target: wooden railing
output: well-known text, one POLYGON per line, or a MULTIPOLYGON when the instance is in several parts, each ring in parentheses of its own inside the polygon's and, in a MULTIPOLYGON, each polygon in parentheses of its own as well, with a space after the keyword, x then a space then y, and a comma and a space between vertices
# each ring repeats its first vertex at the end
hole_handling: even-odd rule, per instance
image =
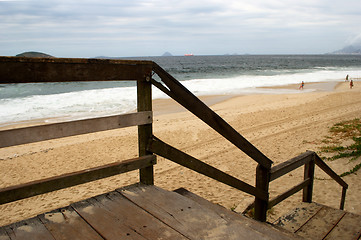
POLYGON ((86 81, 120 81, 124 80, 137 82, 138 99, 137 104, 138 113, 133 113, 89 119, 65 122, 4 130, 0 131, 0 148, 35 142, 96 132, 133 126, 138 126, 138 139, 139 157, 131 159, 124 160, 97 167, 18 185, 0 189, 0 204, 6 203, 88 182, 139 169, 141 182, 148 184, 153 184, 153 166, 156 162, 156 157, 145 149, 151 135, 151 128, 153 120, 151 102, 151 85, 150 81, 153 65, 152 61, 129 61, 86 59, 57 59, 0 57, 0 83, 53 82, 86 81))
POLYGON ((271 168, 273 162, 268 158, 219 116, 168 73, 154 62, 148 61, 105 60, 91 59, 54 59, 32 58, 0 57, 0 83, 48 82, 67 81, 110 81, 129 80, 137 82, 137 113, 74 121, 0 131, 0 147, 5 147, 34 142, 131 126, 138 126, 138 143, 139 157, 94 168, 19 185, 0 189, 0 204, 10 202, 111 176, 138 169, 140 173, 140 182, 146 184, 154 184, 154 175, 153 166, 156 162, 155 154, 163 157, 218 181, 255 196, 255 219, 265 222, 267 209, 273 206, 298 191, 304 190, 304 201, 311 201, 314 166, 316 164, 334 179, 343 186, 341 209, 344 204, 347 184, 339 177, 313 152, 308 152, 286 162, 271 168), (256 171, 256 186, 251 185, 211 166, 165 143, 153 135, 152 126, 152 97, 151 88, 153 84, 199 118, 258 163, 256 171), (305 179, 302 183, 276 198, 269 201, 269 182, 302 165, 306 166, 305 179), (161 81, 156 81, 153 77, 156 73, 161 81))
POLYGON ((344 205, 345 201, 346 191, 348 187, 347 183, 340 178, 316 153, 311 151, 308 151, 300 155, 276 166, 272 167, 270 177, 270 182, 304 165, 304 180, 299 184, 282 194, 269 201, 268 208, 271 208, 285 199, 303 189, 303 202, 312 202, 313 184, 314 180, 314 176, 315 164, 319 167, 342 187, 342 193, 340 205, 340 209, 344 209, 344 205))

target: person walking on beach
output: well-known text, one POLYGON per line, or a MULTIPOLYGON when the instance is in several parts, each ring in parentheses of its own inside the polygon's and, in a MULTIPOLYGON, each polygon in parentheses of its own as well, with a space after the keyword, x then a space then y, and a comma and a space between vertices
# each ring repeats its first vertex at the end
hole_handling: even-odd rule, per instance
POLYGON ((299 89, 303 89, 304 87, 304 82, 303 80, 299 88, 299 89))
POLYGON ((346 81, 350 80, 349 79, 349 75, 347 73, 345 80, 346 81))
POLYGON ((354 88, 353 87, 353 80, 351 78, 350 83, 350 89, 354 88))

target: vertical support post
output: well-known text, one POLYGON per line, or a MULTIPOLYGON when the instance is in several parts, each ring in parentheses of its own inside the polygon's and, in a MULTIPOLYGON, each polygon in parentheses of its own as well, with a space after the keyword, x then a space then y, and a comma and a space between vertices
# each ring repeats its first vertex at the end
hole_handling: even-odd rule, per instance
POLYGON ((313 153, 312 158, 313 159, 309 162, 305 164, 304 171, 304 180, 308 179, 309 178, 311 180, 309 185, 304 188, 303 191, 303 200, 301 201, 310 203, 312 202, 313 188, 314 177, 315 165, 315 157, 313 153))
MULTIPOLYGON (((256 188, 264 191, 268 193, 269 189, 270 175, 270 170, 258 164, 257 168, 256 169, 256 188)), ((255 207, 254 218, 259 221, 264 222, 266 221, 267 217, 268 204, 269 196, 267 196, 267 199, 261 199, 257 197, 255 197, 255 207)))
MULTIPOLYGON (((151 76, 147 75, 142 79, 138 79, 137 84, 137 112, 146 111, 152 111, 152 102, 151 81, 151 76)), ((146 150, 146 148, 150 138, 152 137, 152 124, 142 125, 138 126, 138 142, 139 156, 142 156, 152 154, 146 150)), ((153 165, 145 168, 140 169, 140 182, 144 184, 150 185, 154 185, 154 172, 153 165)))
POLYGON ((342 195, 340 205, 340 209, 343 210, 344 209, 346 194, 347 189, 348 188, 344 187, 342 189, 342 195))

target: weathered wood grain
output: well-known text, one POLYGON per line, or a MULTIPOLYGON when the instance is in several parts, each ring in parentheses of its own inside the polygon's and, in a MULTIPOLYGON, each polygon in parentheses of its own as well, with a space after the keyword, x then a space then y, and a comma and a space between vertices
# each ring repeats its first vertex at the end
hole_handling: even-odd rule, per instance
MULTIPOLYGON (((43 214, 39 216, 45 227, 49 230, 56 240, 64 239, 88 239, 101 240, 104 238, 92 228, 73 208, 68 206, 68 207, 63 208, 47 213, 43 214)), ((37 238, 32 238, 32 234, 28 233, 28 239, 35 239, 37 238)))
POLYGON ((277 226, 281 227, 288 231, 293 232, 297 232, 301 226, 302 227, 311 218, 322 208, 322 205, 321 205, 314 203, 311 204, 302 202, 300 205, 275 221, 275 222, 272 223, 277 226))
POLYGON ((272 161, 268 158, 253 145, 249 142, 222 118, 213 111, 173 77, 163 69, 154 62, 154 72, 159 76, 166 86, 166 88, 159 83, 153 84, 165 93, 171 97, 207 124, 232 143, 248 155, 257 162, 266 168, 271 168, 272 161))
POLYGON ((315 169, 315 162, 316 161, 312 160, 305 164, 304 171, 304 179, 305 181, 309 179, 309 183, 303 188, 303 192, 302 201, 305 202, 311 203, 312 202, 313 192, 314 175, 315 169))
MULTIPOLYGON (((137 108, 138 112, 147 111, 152 111, 152 86, 150 80, 151 76, 150 75, 145 78, 149 81, 145 81, 141 80, 137 81, 137 108)), ((138 126, 138 148, 139 156, 142 156, 152 154, 146 149, 148 143, 152 136, 153 128, 152 124, 151 123, 147 124, 138 126)), ((140 182, 144 184, 153 185, 154 183, 154 171, 153 166, 148 166, 139 170, 140 182)))
POLYGON ((29 143, 42 141, 59 138, 73 136, 77 135, 109 130, 152 123, 152 111, 146 111, 144 112, 134 113, 103 117, 88 119, 49 124, 5 130, 0 131, 0 148, 29 143))
POLYGON ((9 236, 5 230, 6 229, 1 228, 0 231, 0 240, 11 240, 9 236))
POLYGON ((59 82, 94 81, 106 81, 129 80, 137 80, 143 78, 151 73, 154 62, 148 61, 112 60, 108 59, 103 59, 47 58, 4 57, 0 57, 0 83, 18 83, 41 82, 59 82))
POLYGON ((268 192, 256 188, 232 176, 217 169, 171 146, 163 142, 155 137, 153 137, 153 140, 149 142, 148 150, 158 155, 166 158, 181 165, 204 175, 223 183, 228 185, 237 189, 258 197, 261 199, 267 200, 268 192))
POLYGON ((300 155, 286 161, 275 166, 271 168, 271 172, 270 181, 272 181, 288 173, 293 170, 297 169, 297 168, 302 166, 312 160, 313 156, 316 153, 309 151, 306 152, 301 154, 300 155))
POLYGON ((259 163, 256 169, 256 189, 260 190, 266 193, 267 193, 266 198, 267 199, 263 199, 257 196, 255 196, 254 207, 254 219, 259 220, 257 221, 265 222, 267 218, 267 213, 269 201, 269 190, 270 174, 270 170, 266 168, 260 164, 259 163))
POLYGON ((328 235, 343 216, 345 214, 342 210, 333 209, 331 212, 331 208, 324 207, 319 211, 305 224, 299 229, 295 232, 299 235, 306 238, 319 239, 323 239, 328 235))
POLYGON ((134 229, 127 225, 122 218, 122 216, 117 217, 111 212, 105 208, 99 203, 94 199, 90 199, 75 203, 71 205, 78 214, 94 229, 105 239, 113 240, 122 239, 147 239, 134 229))
POLYGON ((55 239, 53 236, 48 230, 42 223, 38 217, 33 218, 15 223, 5 228, 7 232, 12 240, 24 240, 33 239, 46 240, 50 240, 55 239))
POLYGON ((333 230, 329 233, 325 239, 326 240, 350 239, 354 240, 355 239, 359 239, 361 235, 361 216, 347 212, 344 216, 337 224, 333 230))
POLYGON ((339 178, 338 174, 333 171, 317 154, 315 157, 315 162, 318 167, 319 167, 326 173, 342 186, 342 187, 347 188, 348 188, 348 184, 340 177, 339 178))
POLYGON ((299 184, 290 189, 276 197, 269 201, 268 205, 268 209, 269 209, 296 193, 305 188, 311 183, 311 179, 308 178, 299 184))
POLYGON ((95 197, 96 201, 101 204, 102 208, 106 208, 109 212, 118 218, 120 222, 122 222, 131 229, 147 239, 185 239, 187 238, 169 226, 160 221, 153 216, 136 205, 117 192, 112 192, 110 193, 95 197))
POLYGON ((113 176, 122 173, 154 165, 156 161, 156 157, 153 155, 148 155, 141 157, 132 159, 113 163, 101 166, 80 171, 49 178, 35 181, 23 184, 0 189, 0 204, 18 200, 33 196, 69 187, 88 182, 103 178, 113 176))
POLYGON ((168 225, 169 225, 190 239, 264 239, 277 239, 272 236, 265 235, 256 231, 252 231, 248 226, 236 221, 229 222, 221 216, 216 213, 205 206, 203 206, 198 203, 173 192, 169 192, 154 186, 140 186, 137 188, 133 188, 126 190, 117 190, 125 197, 168 225))
MULTIPOLYGON (((246 226, 250 228, 250 234, 253 234, 253 230, 262 234, 266 240, 267 236, 271 236, 276 239, 281 240, 298 239, 296 235, 290 232, 286 231, 280 232, 279 229, 270 228, 269 225, 264 224, 260 222, 237 213, 229 210, 220 205, 212 203, 201 197, 183 188, 181 188, 174 191, 182 195, 195 201, 201 205, 208 208, 217 213, 217 214, 228 222, 236 221, 236 222, 241 224, 242 226, 246 226)), ((255 238, 251 235, 249 239, 255 238)))

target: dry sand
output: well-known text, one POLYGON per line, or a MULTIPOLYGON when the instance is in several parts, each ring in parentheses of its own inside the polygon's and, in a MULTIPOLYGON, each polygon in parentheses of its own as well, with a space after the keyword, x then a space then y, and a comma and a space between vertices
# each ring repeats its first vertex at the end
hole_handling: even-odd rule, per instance
MULTIPOLYGON (((271 94, 236 96, 219 96, 203 98, 215 111, 276 164, 283 162, 307 150, 318 151, 325 136, 329 135, 328 130, 334 123, 361 117, 361 88, 356 81, 354 89, 348 89, 348 83, 341 82, 333 90, 334 84, 313 85, 319 91, 313 92, 306 92, 312 85, 305 83, 305 90, 298 94, 271 94)), ((92 167, 137 156, 137 128, 128 128, 0 149, 0 187, 5 187, 92 167)), ((166 142, 254 186, 256 163, 218 134, 191 114, 179 107, 171 100, 155 100, 154 135, 166 142)), ((138 171, 133 172, 38 196, 0 206, 0 226, 4 225, 64 206, 76 201, 109 191, 138 181, 138 171)), ((235 208, 241 211, 252 201, 253 197, 182 167, 158 156, 158 162, 155 168, 155 184, 167 190, 183 187, 215 203, 221 204, 227 208, 235 208)), ((314 201, 338 208, 341 195, 341 187, 316 168, 316 177, 314 189, 314 201)), ((361 215, 361 179, 359 173, 343 177, 349 185, 346 200, 345 210, 361 215)), ((303 169, 301 168, 271 183, 270 188, 271 198, 302 181, 303 169)), ((298 193, 275 207, 269 215, 269 222, 301 202, 302 195, 298 193)), ((338 174, 352 169, 361 159, 350 163, 346 160, 327 162, 338 174)), ((296 90, 298 86, 287 86, 296 90)))

